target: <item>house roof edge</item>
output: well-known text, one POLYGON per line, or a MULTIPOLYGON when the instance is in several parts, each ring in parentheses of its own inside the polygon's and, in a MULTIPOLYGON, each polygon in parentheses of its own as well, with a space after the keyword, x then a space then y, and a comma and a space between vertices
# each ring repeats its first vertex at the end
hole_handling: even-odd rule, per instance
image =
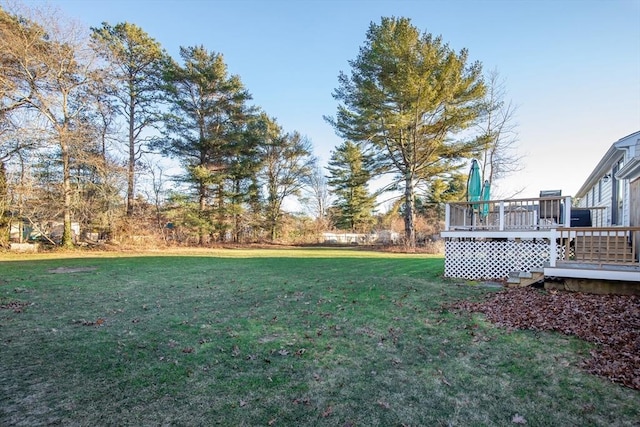
POLYGON ((636 144, 637 140, 636 137, 640 139, 640 130, 639 130, 621 138, 612 144, 600 161, 591 173, 575 195, 576 198, 582 198, 599 179, 611 170, 613 164, 619 157, 623 155, 623 150, 636 144))

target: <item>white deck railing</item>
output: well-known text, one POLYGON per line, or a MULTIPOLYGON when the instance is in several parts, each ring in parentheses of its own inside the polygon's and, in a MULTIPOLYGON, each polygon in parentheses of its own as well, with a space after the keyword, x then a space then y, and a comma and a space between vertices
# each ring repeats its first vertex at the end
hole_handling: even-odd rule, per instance
POLYGON ((575 223, 582 225, 586 221, 593 227, 602 227, 607 225, 607 208, 601 207, 576 208, 571 206, 572 197, 561 197, 529 198, 504 200, 495 200, 472 202, 457 202, 445 204, 445 231, 466 230, 486 231, 547 230, 575 223))
POLYGON ((593 278, 640 281, 640 227, 611 226, 608 222, 608 207, 572 208, 572 197, 545 197, 520 199, 448 203, 445 209, 445 227, 441 235, 445 238, 445 276, 475 280, 493 278, 505 278, 512 271, 531 271, 535 269, 553 270, 552 274, 568 274, 572 277, 593 278))

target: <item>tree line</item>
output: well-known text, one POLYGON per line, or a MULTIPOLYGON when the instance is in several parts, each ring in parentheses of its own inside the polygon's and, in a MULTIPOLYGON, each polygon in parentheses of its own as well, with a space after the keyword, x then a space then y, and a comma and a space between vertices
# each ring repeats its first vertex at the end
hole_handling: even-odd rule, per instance
POLYGON ((321 167, 309 139, 297 130, 287 131, 262 109, 250 103, 253 98, 239 76, 230 74, 222 54, 201 46, 180 47, 179 58, 172 58, 155 39, 133 23, 104 24, 89 30, 38 9, 0 10, 0 246, 7 243, 12 222, 27 223, 52 243, 70 247, 78 240, 72 224, 79 224, 84 237, 111 239, 148 230, 162 237, 190 243, 278 241, 286 228, 320 231, 333 228, 361 232, 371 231, 382 221, 375 208, 382 193, 401 194, 386 215, 403 217, 405 241, 410 248, 415 246, 417 216, 438 223, 443 202, 464 199, 466 173, 460 169, 470 157, 481 157, 489 181, 514 170, 512 106, 504 103, 502 88, 494 71, 485 82, 480 62, 469 63, 467 50, 455 52, 438 37, 418 31, 407 18, 382 18, 381 23, 372 23, 357 58, 349 62, 351 73, 340 73, 334 97, 338 103, 337 115, 324 117, 345 141, 333 150, 327 167, 321 167), (296 196, 308 209, 308 216, 295 218, 283 208, 286 200, 296 196), (390 176, 389 186, 372 192, 371 181, 386 174, 390 176), (162 158, 180 163, 180 173, 169 176, 162 158), (59 237, 54 239, 49 228, 54 220, 63 224, 59 237))

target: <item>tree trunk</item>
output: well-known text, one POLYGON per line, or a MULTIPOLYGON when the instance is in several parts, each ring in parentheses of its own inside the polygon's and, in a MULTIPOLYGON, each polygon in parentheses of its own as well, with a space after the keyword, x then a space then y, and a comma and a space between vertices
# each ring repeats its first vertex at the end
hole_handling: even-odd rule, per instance
POLYGON ((404 216, 405 230, 405 237, 406 245, 409 250, 414 251, 416 243, 414 214, 415 208, 413 177, 408 173, 405 178, 405 212, 404 216))
MULTIPOLYGON (((199 206, 200 220, 203 220, 206 207, 206 186, 203 184, 201 184, 199 193, 199 206)), ((205 243, 205 229, 203 225, 199 225, 198 234, 198 244, 203 247, 205 243)))
POLYGON ((227 242, 227 227, 225 209, 225 204, 224 185, 221 181, 217 186, 217 205, 216 222, 215 227, 219 232, 219 241, 223 242, 227 242))
POLYGON ((128 135, 129 147, 128 173, 127 182, 127 200, 126 213, 127 217, 131 217, 133 214, 133 208, 135 193, 134 195, 135 172, 135 165, 136 159, 135 146, 134 123, 134 109, 135 105, 133 96, 131 95, 129 109, 130 112, 129 117, 129 137, 128 135))
POLYGON ((234 180, 234 184, 233 207, 232 205, 233 213, 233 227, 234 243, 239 243, 241 239, 241 232, 240 228, 241 224, 240 205, 240 182, 239 178, 234 180))
POLYGON ((8 193, 6 179, 6 168, 4 162, 0 162, 0 247, 4 247, 8 245, 9 241, 9 221, 6 215, 6 209, 8 205, 8 193))
POLYGON ((271 221, 271 229, 270 233, 271 237, 271 242, 275 242, 275 241, 277 238, 277 219, 275 218, 274 217, 271 221))
POLYGON ((73 247, 73 240, 71 222, 72 196, 71 191, 70 163, 68 147, 66 143, 61 143, 61 154, 63 166, 63 193, 64 197, 63 214, 63 231, 61 245, 64 247, 73 247))
POLYGON ((269 197, 268 206, 267 218, 271 241, 274 242, 277 238, 277 230, 279 217, 280 207, 280 203, 278 203, 277 197, 274 190, 269 197))

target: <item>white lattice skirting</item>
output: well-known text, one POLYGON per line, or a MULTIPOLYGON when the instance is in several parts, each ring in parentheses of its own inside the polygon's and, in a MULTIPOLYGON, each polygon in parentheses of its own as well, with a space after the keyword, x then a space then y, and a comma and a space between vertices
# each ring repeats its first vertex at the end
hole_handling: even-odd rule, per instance
MULTIPOLYGON (((550 244, 544 240, 528 241, 466 241, 446 240, 445 245, 445 277, 456 278, 462 278, 470 280, 487 280, 506 279, 511 271, 521 271, 528 272, 534 269, 542 269, 545 263, 550 261, 550 244)), ((557 247, 558 258, 562 258, 562 246, 557 247)))

